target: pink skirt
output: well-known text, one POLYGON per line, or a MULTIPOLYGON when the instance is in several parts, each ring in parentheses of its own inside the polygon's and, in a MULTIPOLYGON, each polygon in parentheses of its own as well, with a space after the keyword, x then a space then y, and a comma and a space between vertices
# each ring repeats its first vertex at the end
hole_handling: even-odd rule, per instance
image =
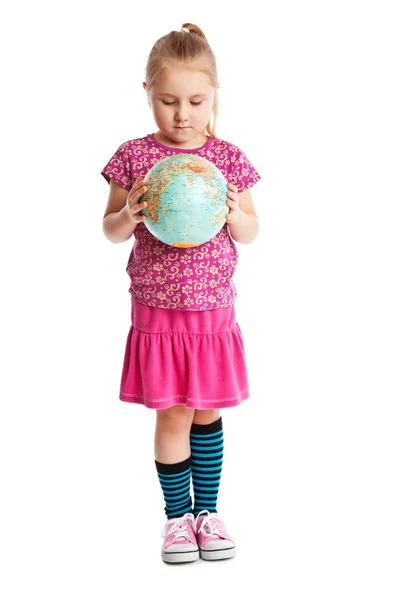
POLYGON ((244 400, 249 397, 249 392, 243 339, 239 325, 236 321, 234 306, 221 309, 202 311, 190 311, 150 307, 140 303, 132 296, 131 324, 127 339, 121 381, 119 398, 124 401, 139 404, 155 409, 164 409, 176 405, 185 405, 190 408, 199 409, 214 409, 239 405, 244 400))

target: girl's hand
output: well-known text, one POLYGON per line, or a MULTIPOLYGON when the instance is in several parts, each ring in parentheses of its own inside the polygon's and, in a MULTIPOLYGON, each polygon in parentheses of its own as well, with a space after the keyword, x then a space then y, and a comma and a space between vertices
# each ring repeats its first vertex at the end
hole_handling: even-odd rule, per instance
POLYGON ((141 210, 147 206, 146 202, 139 203, 140 197, 147 191, 147 187, 145 185, 144 178, 140 177, 134 184, 128 194, 126 202, 127 211, 133 223, 137 224, 144 221, 146 218, 145 214, 142 216, 139 214, 141 210))
POLYGON ((226 218, 226 222, 230 224, 234 223, 238 220, 239 216, 239 199, 238 190, 236 186, 228 182, 228 190, 227 195, 229 199, 227 202, 228 207, 230 207, 230 210, 226 218))

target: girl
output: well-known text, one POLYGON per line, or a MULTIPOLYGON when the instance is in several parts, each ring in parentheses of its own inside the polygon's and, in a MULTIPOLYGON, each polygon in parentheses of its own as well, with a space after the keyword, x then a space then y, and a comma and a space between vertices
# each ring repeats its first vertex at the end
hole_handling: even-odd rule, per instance
POLYGON ((110 185, 108 204, 103 219, 103 232, 111 242, 127 241, 134 234, 135 239, 126 270, 130 277, 131 325, 127 338, 119 398, 124 401, 143 405, 156 411, 156 420, 154 444, 156 469, 164 497, 167 520, 163 530, 162 558, 166 562, 189 562, 200 558, 213 560, 233 557, 237 549, 216 509, 223 457, 223 427, 219 409, 238 405, 249 396, 243 339, 234 311, 236 291, 232 278, 239 257, 234 241, 249 244, 258 234, 258 218, 251 199, 250 189, 261 177, 239 147, 216 137, 215 124, 218 105, 218 83, 215 57, 201 28, 186 22, 180 31, 172 31, 157 41, 150 52, 143 84, 158 130, 154 133, 122 143, 101 172, 110 185), (183 248, 166 245, 150 234, 140 213, 145 205, 138 202, 146 190, 143 177, 156 162, 175 153, 193 153, 208 159, 220 169, 228 183, 227 202, 230 211, 220 232, 208 242, 196 247, 183 248), (194 506, 190 488, 192 478, 194 506))

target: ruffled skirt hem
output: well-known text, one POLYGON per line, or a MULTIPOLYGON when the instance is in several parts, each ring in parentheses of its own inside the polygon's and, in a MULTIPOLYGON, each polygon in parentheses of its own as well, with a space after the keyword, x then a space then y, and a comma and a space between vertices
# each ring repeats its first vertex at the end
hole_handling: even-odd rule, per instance
POLYGON ((214 399, 199 400, 198 398, 189 398, 186 396, 175 396, 168 398, 162 398, 157 400, 146 398, 142 396, 134 396, 121 392, 120 395, 120 400, 130 403, 143 405, 148 408, 159 409, 164 409, 179 405, 185 405, 189 408, 192 408, 200 410, 210 410, 218 408, 225 408, 239 405, 241 402, 249 397, 249 389, 234 398, 222 399, 218 398, 214 399))
POLYGON ((207 410, 236 406, 249 397, 249 390, 245 360, 244 345, 240 328, 235 317, 234 305, 226 308, 206 311, 190 311, 163 309, 142 305, 131 295, 132 302, 131 325, 127 338, 119 397, 123 401, 142 405, 155 409, 163 409, 178 405, 185 405, 190 408, 207 410))

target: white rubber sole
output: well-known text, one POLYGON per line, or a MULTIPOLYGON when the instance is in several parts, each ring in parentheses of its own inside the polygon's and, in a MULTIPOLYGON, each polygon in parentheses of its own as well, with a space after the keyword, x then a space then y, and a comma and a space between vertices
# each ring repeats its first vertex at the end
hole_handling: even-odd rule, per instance
POLYGON ((166 552, 162 551, 162 558, 164 562, 171 563, 180 563, 193 562, 199 559, 199 550, 194 551, 177 553, 179 552, 166 552))
POLYGON ((204 560, 219 560, 231 558, 236 555, 236 547, 231 547, 233 548, 228 548, 219 550, 215 550, 209 551, 200 549, 200 557, 204 560))

